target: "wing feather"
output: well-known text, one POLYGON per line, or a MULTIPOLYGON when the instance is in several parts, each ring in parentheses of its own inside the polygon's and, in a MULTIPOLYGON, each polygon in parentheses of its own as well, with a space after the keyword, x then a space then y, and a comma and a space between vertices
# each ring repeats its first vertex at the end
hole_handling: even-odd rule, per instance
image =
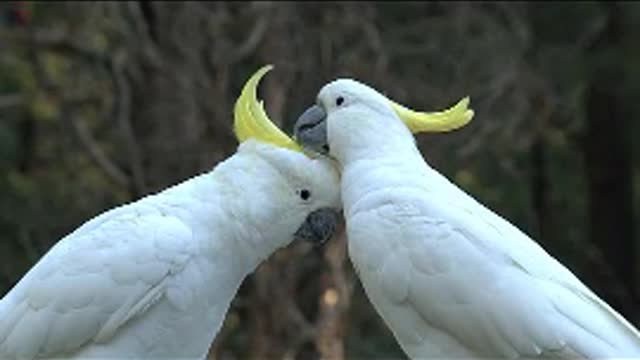
MULTIPOLYGON (((436 286, 437 280, 432 273, 430 279, 421 281, 414 276, 407 301, 433 324, 449 330, 449 334, 467 334, 459 341, 485 349, 489 354, 497 349, 502 356, 512 357, 516 355, 509 349, 514 349, 520 357, 533 357, 554 354, 572 358, 577 355, 589 358, 640 356, 640 335, 633 326, 589 289, 572 273, 521 231, 456 188, 456 193, 448 187, 446 191, 417 198, 414 193, 411 202, 422 215, 422 219, 412 218, 409 228, 413 233, 407 235, 415 238, 416 232, 429 233, 447 232, 446 253, 437 255, 455 259, 448 268, 439 270, 440 285, 436 286), (434 296, 428 296, 419 288, 425 284, 435 285, 430 291, 449 291, 458 294, 447 299, 458 299, 459 303, 434 305, 434 296), (434 307, 442 312, 434 317, 434 307), (463 327, 473 327, 473 333, 463 327)), ((421 244, 406 245, 416 254, 443 252, 442 248, 434 248, 423 236, 421 244)), ((425 274, 424 269, 430 268, 421 258, 409 256, 414 274, 425 274)))
POLYGON ((108 341, 125 323, 142 314, 165 294, 167 277, 180 271, 188 260, 192 251, 189 244, 192 235, 190 229, 178 219, 161 213, 150 206, 134 204, 115 209, 87 223, 55 245, 24 277, 8 295, 0 301, 0 359, 22 358, 31 359, 35 357, 59 355, 76 351, 87 343, 108 341))
MULTIPOLYGON (((456 188, 439 184, 429 192, 395 188, 391 199, 386 193, 369 197, 373 209, 351 217, 349 234, 354 260, 362 264, 379 262, 373 273, 360 265, 360 273, 371 297, 397 334, 411 334, 402 317, 413 311, 422 318, 427 329, 437 329, 449 337, 449 343, 457 343, 478 356, 514 358, 532 358, 554 356, 569 358, 640 357, 640 338, 636 329, 586 287, 580 280, 521 231, 456 188), (374 252, 361 250, 379 243, 387 243, 386 254, 374 256, 374 252)), ((437 355, 437 343, 425 336, 425 347, 408 346, 412 354, 437 355)))

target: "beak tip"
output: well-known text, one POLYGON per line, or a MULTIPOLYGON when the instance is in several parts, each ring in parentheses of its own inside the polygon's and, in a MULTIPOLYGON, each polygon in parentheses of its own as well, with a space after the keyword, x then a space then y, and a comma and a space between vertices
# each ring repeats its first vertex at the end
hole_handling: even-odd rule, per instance
POLYGON ((305 149, 325 155, 328 153, 327 134, 327 130, 326 119, 327 115, 324 109, 318 105, 313 105, 304 112, 297 120, 294 126, 294 137, 305 149))
POLYGON ((330 208, 323 208, 314 211, 308 215, 305 221, 296 232, 294 236, 298 239, 307 241, 311 243, 315 246, 321 246, 329 240, 336 232, 340 218, 338 211, 330 208))

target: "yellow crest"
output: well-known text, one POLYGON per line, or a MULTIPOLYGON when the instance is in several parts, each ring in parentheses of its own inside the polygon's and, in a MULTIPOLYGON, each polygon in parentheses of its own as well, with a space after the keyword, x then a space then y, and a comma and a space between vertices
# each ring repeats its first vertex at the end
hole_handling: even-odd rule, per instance
POLYGON ((240 144, 250 138, 252 138, 267 143, 292 150, 302 152, 302 148, 288 136, 283 132, 270 120, 263 107, 263 102, 257 99, 257 87, 262 77, 274 67, 272 65, 266 65, 253 74, 244 87, 239 98, 237 99, 234 110, 234 132, 240 144))
POLYGON ((465 97, 452 107, 444 111, 438 112, 418 112, 407 108, 399 104, 389 100, 392 108, 404 123, 405 123, 412 133, 427 132, 445 132, 457 129, 467 124, 474 117, 474 110, 468 109, 469 101, 469 97, 465 97))

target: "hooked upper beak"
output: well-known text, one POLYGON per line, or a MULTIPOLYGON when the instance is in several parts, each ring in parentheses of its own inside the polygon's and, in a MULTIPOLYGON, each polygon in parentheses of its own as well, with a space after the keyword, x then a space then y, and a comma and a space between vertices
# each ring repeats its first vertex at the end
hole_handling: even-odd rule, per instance
POLYGON ((295 239, 299 239, 311 242, 315 245, 322 245, 333 236, 338 226, 340 219, 340 215, 337 210, 330 208, 321 208, 309 214, 295 234, 295 239))
POLYGON ((327 116, 326 112, 320 105, 314 105, 309 108, 299 117, 294 126, 294 137, 297 142, 305 148, 325 155, 329 153, 329 147, 327 139, 327 124, 326 120, 327 116))

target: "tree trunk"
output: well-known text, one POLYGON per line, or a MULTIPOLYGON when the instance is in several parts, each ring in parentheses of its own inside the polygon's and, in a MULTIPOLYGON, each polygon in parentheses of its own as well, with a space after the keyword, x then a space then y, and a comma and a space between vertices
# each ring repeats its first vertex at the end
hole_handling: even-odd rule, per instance
POLYGON ((534 100, 539 111, 536 132, 531 148, 531 158, 532 170, 531 189, 532 203, 534 208, 536 220, 536 233, 534 238, 545 248, 549 248, 555 243, 554 239, 555 229, 553 214, 552 199, 552 190, 547 169, 547 155, 545 151, 547 144, 545 137, 551 114, 548 103, 542 94, 534 98, 534 100))
POLYGON ((634 283, 635 245, 632 196, 632 159, 630 137, 629 114, 624 103, 621 87, 625 80, 623 72, 618 63, 610 61, 607 56, 621 41, 621 15, 618 5, 607 3, 608 24, 600 39, 590 49, 596 57, 591 80, 585 99, 587 112, 586 119, 584 151, 589 200, 588 205, 588 231, 590 243, 596 245, 601 251, 600 263, 593 267, 594 277, 599 278, 593 282, 600 288, 594 289, 612 306, 626 317, 632 319, 636 315, 638 299, 634 293, 634 283))
POLYGON ((321 283, 321 294, 318 300, 318 317, 315 344, 321 359, 325 360, 341 360, 346 358, 344 342, 346 337, 347 327, 347 317, 350 306, 354 280, 352 273, 345 269, 347 254, 347 244, 346 232, 343 230, 327 243, 324 256, 329 267, 328 271, 323 277, 321 283))

